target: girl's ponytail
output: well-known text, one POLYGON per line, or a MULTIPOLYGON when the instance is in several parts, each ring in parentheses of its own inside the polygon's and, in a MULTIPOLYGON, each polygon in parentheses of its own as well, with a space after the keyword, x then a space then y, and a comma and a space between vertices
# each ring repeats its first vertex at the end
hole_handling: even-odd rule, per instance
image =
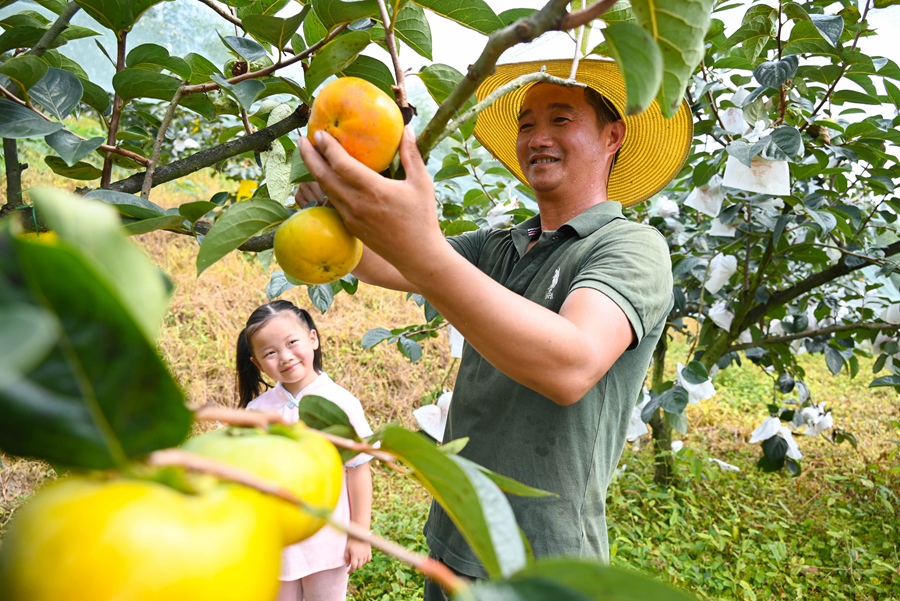
POLYGON ((259 369, 252 361, 252 351, 248 342, 245 328, 240 333, 238 337, 235 362, 237 375, 238 404, 239 408, 246 408, 249 403, 261 393, 261 385, 269 388, 268 384, 262 379, 262 375, 259 369))

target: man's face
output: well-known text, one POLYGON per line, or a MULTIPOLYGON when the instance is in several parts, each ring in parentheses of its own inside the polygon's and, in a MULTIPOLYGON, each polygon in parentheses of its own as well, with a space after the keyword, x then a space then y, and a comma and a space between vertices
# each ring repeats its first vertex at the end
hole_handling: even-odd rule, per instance
POLYGON ((516 148, 518 161, 526 179, 536 193, 556 191, 577 194, 605 184, 606 172, 602 170, 609 160, 606 140, 608 127, 601 130, 595 111, 586 100, 583 88, 558 86, 550 84, 539 84, 532 87, 526 95, 519 116, 519 126, 516 148))

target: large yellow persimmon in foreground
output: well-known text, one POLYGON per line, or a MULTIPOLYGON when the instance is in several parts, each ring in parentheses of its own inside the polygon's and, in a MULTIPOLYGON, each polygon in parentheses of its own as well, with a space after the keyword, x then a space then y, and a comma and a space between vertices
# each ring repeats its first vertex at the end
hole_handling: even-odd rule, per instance
POLYGON ((106 480, 72 476, 60 479, 41 490, 14 515, 0 551, 0 595, 6 601, 84 600, 89 601, 269 601, 276 596, 282 539, 275 518, 264 511, 258 493, 238 485, 217 485, 199 494, 186 494, 152 481, 118 479, 106 480))
POLYGON ((305 284, 326 284, 336 281, 351 272, 357 266, 362 256, 363 244, 348 231, 338 212, 330 207, 309 207, 294 214, 277 228, 274 240, 274 253, 278 263, 287 275, 305 284))
MULTIPOLYGON (((299 423, 291 427, 290 434, 296 438, 277 434, 269 434, 256 429, 227 427, 189 439, 183 446, 184 450, 203 455, 245 470, 265 480, 276 483, 307 503, 330 513, 336 506, 341 492, 344 472, 340 456, 335 446, 317 431, 299 423)), ((265 494, 262 500, 270 506, 269 511, 279 519, 285 544, 292 544, 309 537, 324 525, 325 521, 284 500, 265 494)))
POLYGON ((403 116, 395 101, 372 83, 356 77, 342 77, 328 83, 319 92, 313 103, 308 124, 308 137, 315 146, 314 133, 323 129, 332 135, 350 155, 377 172, 382 171, 389 166, 398 149, 404 126, 403 116))

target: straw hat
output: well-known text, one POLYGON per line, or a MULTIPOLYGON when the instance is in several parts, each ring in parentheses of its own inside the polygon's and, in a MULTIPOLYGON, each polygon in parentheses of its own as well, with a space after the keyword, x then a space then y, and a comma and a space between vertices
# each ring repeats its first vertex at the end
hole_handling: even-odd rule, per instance
MULTIPOLYGON (((670 120, 663 117, 655 99, 650 107, 641 114, 624 117, 626 135, 610 178, 608 189, 609 198, 629 207, 646 200, 664 188, 680 170, 689 153, 693 134, 692 116, 684 100, 676 114, 670 120)), ((505 95, 478 115, 474 133, 479 142, 517 177, 527 184, 518 162, 515 149, 518 127, 518 114, 527 91, 533 83, 505 95)), ((584 59, 579 64, 576 80, 593 88, 607 98, 621 115, 625 114, 625 82, 615 63, 610 60, 584 59)), ((545 68, 546 72, 557 77, 568 78, 571 70, 571 59, 515 63, 497 65, 497 70, 482 83, 476 92, 479 102, 496 89, 522 75, 533 73, 545 68)))

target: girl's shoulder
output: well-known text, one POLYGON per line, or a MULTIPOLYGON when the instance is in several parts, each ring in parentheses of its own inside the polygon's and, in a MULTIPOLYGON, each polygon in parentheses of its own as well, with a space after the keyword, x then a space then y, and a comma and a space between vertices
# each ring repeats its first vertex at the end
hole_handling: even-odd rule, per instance
POLYGON ((265 411, 279 409, 286 401, 288 396, 287 392, 283 389, 280 383, 273 387, 267 390, 248 403, 247 408, 249 410, 265 411))

